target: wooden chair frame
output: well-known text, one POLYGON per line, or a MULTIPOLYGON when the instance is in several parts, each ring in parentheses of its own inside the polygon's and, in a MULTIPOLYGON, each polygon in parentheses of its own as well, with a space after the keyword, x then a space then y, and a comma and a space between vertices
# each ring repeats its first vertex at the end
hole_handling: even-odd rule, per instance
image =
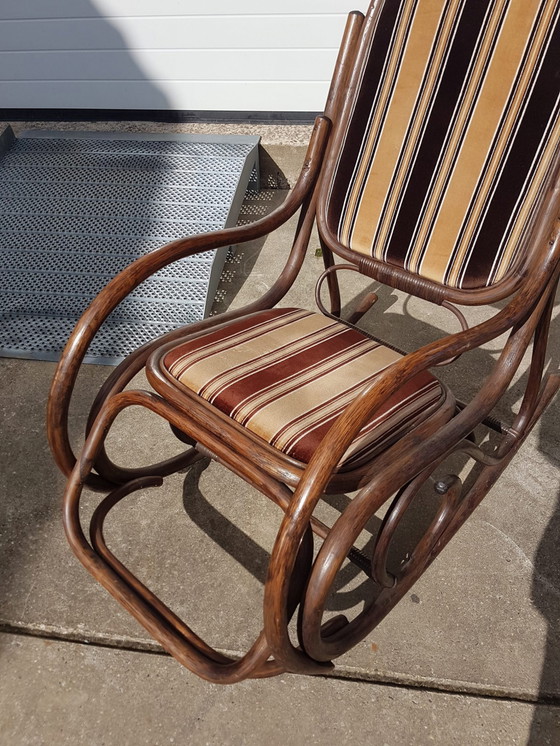
MULTIPOLYGON (((545 373, 546 344, 560 269, 560 169, 557 162, 540 215, 536 215, 525 266, 494 287, 472 291, 445 288, 369 260, 361 263, 360 271, 387 284, 454 309, 453 303, 482 304, 509 297, 506 307, 484 322, 444 337, 402 357, 360 393, 333 425, 307 465, 285 456, 194 395, 183 392, 164 373, 157 360, 178 340, 277 305, 291 286, 300 270, 315 220, 321 235, 332 314, 338 318, 341 306, 333 252, 355 266, 355 259, 326 229, 324 193, 333 170, 342 129, 358 79, 367 22, 361 13, 350 13, 325 112, 316 120, 301 175, 285 202, 270 215, 251 224, 179 240, 137 260, 112 280, 85 311, 66 346, 53 381, 48 406, 48 434, 55 461, 68 478, 64 501, 64 525, 69 542, 82 563, 170 654, 198 675, 213 682, 232 683, 248 677, 265 677, 286 671, 311 674, 326 673, 332 666, 331 661, 362 640, 404 595, 478 505, 520 446, 560 386, 559 372, 545 373), (285 511, 271 556, 264 593, 264 628, 249 651, 239 660, 222 655, 203 641, 114 556, 103 539, 103 521, 112 507, 135 490, 161 484, 163 478, 195 462, 209 455, 263 493, 285 511), (90 343, 105 318, 140 282, 173 261, 205 251, 264 237, 299 211, 297 230, 284 270, 270 289, 252 304, 171 332, 137 350, 112 372, 92 406, 83 450, 76 460, 68 438, 68 409, 77 374, 90 343), (357 433, 384 401, 417 373, 448 362, 506 332, 510 334, 498 361, 472 401, 456 408, 453 398, 364 468, 351 473, 337 472, 337 464, 357 433), (117 414, 135 404, 162 416, 188 445, 184 453, 157 464, 131 470, 112 463, 104 449, 104 440, 117 414), (422 485, 445 458, 458 451, 479 464, 478 474, 467 491, 453 474, 435 483, 442 507, 396 578, 387 569, 387 553, 397 526, 422 485), (380 586, 377 598, 351 621, 340 615, 323 624, 327 596, 347 556, 380 586), (490 413, 507 389, 531 341, 533 350, 525 393, 519 413, 510 426, 497 422, 490 413), (315 507, 324 494, 355 488, 358 493, 330 529, 314 516, 315 507), (353 546, 369 518, 396 493, 376 540, 372 558, 366 557, 353 546), (79 501, 84 486, 107 493, 92 517, 89 542, 79 522, 79 501), (474 443, 470 435, 481 422, 500 432, 499 446, 489 455, 474 443), (142 368, 156 392, 125 388, 142 368), (298 647, 291 642, 287 625, 299 607, 298 647), (312 531, 324 540, 314 562, 312 531)), ((353 317, 354 321, 368 309, 373 299, 369 297, 353 317)))

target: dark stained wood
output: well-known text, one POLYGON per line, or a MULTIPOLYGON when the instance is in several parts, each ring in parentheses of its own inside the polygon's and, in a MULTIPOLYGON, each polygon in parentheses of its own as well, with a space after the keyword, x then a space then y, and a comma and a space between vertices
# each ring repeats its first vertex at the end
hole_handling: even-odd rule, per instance
MULTIPOLYGON (((400 269, 371 260, 359 261, 328 232, 325 210, 326 197, 370 39, 384 1, 372 3, 365 20, 361 13, 350 13, 324 116, 317 119, 301 176, 286 202, 269 216, 250 225, 175 241, 130 265, 99 294, 78 323, 63 354, 52 385, 48 408, 48 436, 55 460, 68 479, 64 497, 64 528, 72 549, 87 569, 171 655, 196 674, 215 683, 233 683, 249 677, 267 677, 286 671, 321 675, 332 668, 332 661, 363 639, 410 589, 496 482, 560 387, 560 372, 545 373, 546 349, 555 294, 560 274, 560 159, 552 171, 542 209, 534 217, 525 264, 495 287, 474 291, 457 290, 412 277, 400 269), (457 316, 461 329, 402 357, 362 390, 331 427, 308 464, 287 457, 173 379, 161 363, 167 351, 182 339, 204 335, 208 330, 275 306, 289 290, 300 270, 315 221, 318 225, 326 271, 318 281, 317 297, 323 280, 328 282, 330 309, 318 305, 325 314, 338 318, 342 307, 336 274, 346 267, 446 307, 457 316), (278 505, 283 514, 270 560, 262 608, 253 610, 264 626, 248 652, 237 661, 213 649, 126 568, 104 541, 103 524, 110 509, 137 490, 160 485, 162 478, 205 456, 214 459, 278 505), (108 314, 147 276, 179 258, 264 236, 299 211, 298 227, 284 269, 270 290, 249 306, 174 331, 142 347, 113 371, 92 405, 84 446, 76 459, 67 432, 68 409, 78 370, 91 340, 108 314), (493 369, 470 402, 458 404, 447 388, 423 419, 398 440, 388 440, 385 449, 368 464, 350 472, 337 467, 354 437, 391 395, 420 372, 452 361, 505 333, 509 336, 493 369), (186 438, 187 451, 166 461, 134 469, 112 463, 104 449, 104 441, 117 414, 131 406, 140 406, 158 415, 186 438), (456 452, 477 466, 476 477, 467 490, 454 473, 438 478, 435 487, 441 507, 396 575, 388 571, 387 558, 398 525, 445 458, 456 452), (351 620, 341 615, 324 623, 325 604, 347 557, 377 584, 376 598, 351 620), (511 424, 496 423, 491 412, 507 390, 531 342, 533 353, 522 406, 511 424), (344 490, 358 491, 331 528, 313 514, 324 495, 344 490), (388 501, 389 507, 369 558, 356 548, 357 538, 373 515, 388 501), (508 298, 507 305, 471 329, 454 304, 489 304, 508 298), (107 493, 92 516, 89 542, 80 523, 80 497, 85 486, 107 493), (500 444, 488 453, 472 442, 473 430, 484 422, 498 431, 500 444), (144 369, 153 391, 125 389, 135 375, 144 369), (291 640, 287 627, 297 611, 298 645, 291 640), (312 532, 322 540, 314 561, 312 532), (336 255, 348 264, 334 264, 336 255)), ((354 323, 375 304, 375 294, 368 295, 347 322, 354 323)))

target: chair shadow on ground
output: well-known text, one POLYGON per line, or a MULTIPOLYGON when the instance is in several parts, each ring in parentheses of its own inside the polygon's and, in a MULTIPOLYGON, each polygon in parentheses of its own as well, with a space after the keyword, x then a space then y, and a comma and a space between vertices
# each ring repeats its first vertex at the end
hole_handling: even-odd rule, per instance
MULTIPOLYGON (((560 489, 549 522, 543 534, 534 558, 532 590, 532 602, 546 620, 548 628, 539 688, 539 696, 540 700, 558 705, 560 701, 560 489)), ((542 418, 539 434, 539 450, 551 464, 558 467, 560 456, 558 445, 560 441, 560 402, 558 396, 552 403, 542 418), (553 452, 555 443, 557 451, 553 452)), ((560 737, 560 713, 557 708, 535 708, 528 746, 540 746, 544 743, 555 743, 560 737)), ((551 369, 560 371, 560 349, 552 350, 551 369)), ((557 344, 560 336, 560 315, 553 324, 555 337, 557 344)))
MULTIPOLYGON (((554 744, 559 736, 560 713, 557 708, 559 703, 560 639, 560 490, 554 511, 544 532, 534 559, 534 565, 532 589, 532 601, 547 622, 548 628, 539 688, 539 699, 544 702, 549 702, 557 707, 535 709, 528 746, 540 746, 544 743, 554 744)), ((558 412, 555 421, 558 422, 558 412)))
MULTIPOLYGON (((543 663, 538 699, 558 702, 560 691, 559 637, 560 633, 560 569, 556 558, 560 555, 560 501, 545 531, 534 559, 532 601, 548 623, 548 638, 543 663)), ((194 522, 260 582, 264 584, 269 554, 209 504, 198 488, 198 476, 209 463, 205 462, 186 476, 184 487, 184 509, 194 522)), ((415 318, 404 304, 404 313, 391 313, 390 308, 397 300, 391 289, 373 287, 379 298, 366 323, 372 333, 377 324, 376 335, 399 346, 406 347, 406 340, 417 339, 422 345, 442 335, 443 330, 415 318)), ((395 568, 421 535, 439 504, 435 492, 431 496, 424 491, 415 501, 395 537, 390 558, 390 567, 395 568)), ((335 590, 329 599, 328 610, 339 613, 370 601, 373 583, 354 565, 347 561, 339 573, 335 590)), ((468 401, 484 376, 489 373, 496 360, 494 350, 478 349, 469 354, 468 369, 479 371, 479 380, 468 379, 465 384, 464 372, 448 375, 449 369, 439 369, 458 397, 468 401)), ((540 421, 539 450, 554 464, 558 463, 549 444, 555 442, 560 404, 556 398, 540 421)), ((511 386, 495 412, 507 423, 521 400, 527 377, 525 373, 511 386)), ((536 711, 531 744, 543 743, 543 737, 555 734, 554 713, 548 723, 540 708, 536 711)), ((381 520, 375 516, 366 527, 369 535, 363 548, 366 553, 371 552, 381 520)), ((352 496, 336 495, 326 498, 326 502, 340 514, 352 496)), ((558 368, 559 350, 549 350, 549 370, 558 368)), ((456 456, 445 472, 460 470, 465 462, 456 456)), ((560 315, 552 321, 551 338, 560 330, 560 315)), ((355 300, 359 301, 369 289, 365 289, 355 300)), ((475 476, 469 473, 466 484, 475 476)))

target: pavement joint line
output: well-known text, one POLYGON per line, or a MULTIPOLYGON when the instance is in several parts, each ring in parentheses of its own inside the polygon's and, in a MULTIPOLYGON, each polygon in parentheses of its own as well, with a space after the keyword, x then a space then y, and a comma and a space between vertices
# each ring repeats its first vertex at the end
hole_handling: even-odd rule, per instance
MULTIPOLYGON (((525 704, 544 705, 560 708, 560 694, 545 693, 536 694, 522 690, 513 691, 504 687, 479 684, 454 680, 434 679, 418 676, 412 677, 404 674, 372 673, 353 667, 338 666, 333 672, 317 677, 360 683, 368 683, 395 688, 447 694, 458 697, 468 697, 525 704)), ((139 638, 94 632, 79 632, 54 625, 18 623, 0 619, 0 633, 15 635, 115 650, 171 657, 158 643, 139 638)), ((243 655, 237 651, 216 648, 219 653, 239 658, 243 655)))

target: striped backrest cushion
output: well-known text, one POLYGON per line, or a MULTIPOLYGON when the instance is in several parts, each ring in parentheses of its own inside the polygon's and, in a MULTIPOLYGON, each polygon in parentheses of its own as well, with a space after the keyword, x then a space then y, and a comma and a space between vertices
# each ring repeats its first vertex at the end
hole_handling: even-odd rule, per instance
POLYGON ((368 55, 331 186, 327 211, 328 229, 344 247, 449 287, 468 290, 497 284, 517 266, 556 153, 559 137, 560 37, 559 0, 387 0, 384 5, 369 45, 368 55))

